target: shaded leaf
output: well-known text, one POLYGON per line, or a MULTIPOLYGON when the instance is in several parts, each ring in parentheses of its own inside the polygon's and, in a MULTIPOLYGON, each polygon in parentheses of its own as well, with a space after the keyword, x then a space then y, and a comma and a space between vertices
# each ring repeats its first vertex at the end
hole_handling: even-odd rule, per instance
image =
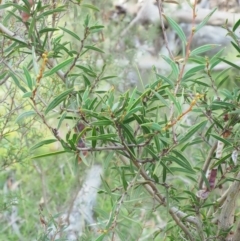
POLYGON ((36 115, 36 112, 32 110, 28 111, 27 111, 20 114, 17 118, 15 122, 19 123, 25 119, 31 116, 36 115))

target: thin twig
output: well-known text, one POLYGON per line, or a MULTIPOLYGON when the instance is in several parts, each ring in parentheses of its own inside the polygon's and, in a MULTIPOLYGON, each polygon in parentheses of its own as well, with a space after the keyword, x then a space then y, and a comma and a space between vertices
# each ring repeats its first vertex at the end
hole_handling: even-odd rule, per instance
POLYGON ((163 15, 164 11, 162 2, 161 0, 157 0, 157 4, 159 12, 160 19, 161 25, 164 41, 170 57, 171 57, 172 61, 174 58, 173 53, 171 51, 168 44, 169 42, 168 43, 168 38, 166 33, 166 29, 164 23, 163 15))
MULTIPOLYGON (((217 142, 215 142, 213 146, 211 148, 208 153, 208 155, 205 161, 202 169, 203 173, 206 173, 208 169, 210 164, 213 157, 213 155, 217 147, 217 142)), ((198 186, 199 190, 203 189, 202 188, 203 182, 203 176, 201 175, 199 179, 198 186)))

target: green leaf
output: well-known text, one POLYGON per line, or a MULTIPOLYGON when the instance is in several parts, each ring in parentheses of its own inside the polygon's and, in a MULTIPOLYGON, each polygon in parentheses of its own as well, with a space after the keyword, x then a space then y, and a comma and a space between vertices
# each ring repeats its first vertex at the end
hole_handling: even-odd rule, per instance
POLYGON ((221 63, 221 60, 219 59, 222 55, 224 51, 224 48, 221 48, 223 49, 219 49, 221 50, 219 51, 213 56, 212 57, 209 62, 211 66, 210 65, 210 70, 214 68, 220 61, 221 63))
MULTIPOLYGON (((95 137, 96 137, 97 133, 96 135, 96 127, 94 126, 92 130, 92 136, 95 137)), ((92 140, 92 148, 95 148, 97 143, 96 139, 94 140, 92 140)))
POLYGON ((192 169, 192 167, 190 163, 187 159, 183 154, 176 150, 171 151, 177 156, 175 157, 177 157, 181 160, 192 169))
POLYGON ((232 146, 232 143, 225 139, 215 134, 213 134, 211 133, 210 135, 219 141, 223 142, 226 146, 232 146))
POLYGON ((84 72, 85 73, 91 76, 92 77, 96 77, 97 76, 96 73, 95 73, 90 69, 84 66, 80 65, 77 65, 75 66, 83 70, 84 72))
POLYGON ((62 12, 66 10, 65 6, 61 6, 50 10, 45 11, 40 14, 39 15, 37 19, 40 19, 45 17, 49 15, 53 15, 51 14, 62 12))
POLYGON ((208 190, 211 190, 210 185, 205 173, 204 174, 203 170, 201 170, 201 174, 204 182, 208 190))
POLYGON ((174 80, 175 79, 177 79, 179 75, 179 69, 176 63, 174 62, 169 58, 165 56, 161 55, 161 57, 170 65, 172 72, 174 80))
POLYGON ((199 25, 197 25, 196 29, 195 27, 195 32, 196 32, 201 29, 205 24, 206 26, 206 24, 210 18, 217 9, 218 8, 214 8, 203 20, 199 25))
POLYGON ((124 118, 124 120, 128 119, 130 117, 135 113, 142 110, 144 108, 142 106, 138 106, 128 111, 127 112, 127 113, 124 118))
POLYGON ((74 89, 75 88, 70 88, 72 89, 69 89, 62 93, 53 100, 47 107, 45 111, 45 115, 46 114, 51 110, 55 108, 57 106, 68 97, 68 96, 74 89))
POLYGON ((237 65, 236 65, 233 63, 222 58, 219 58, 220 60, 224 62, 237 69, 240 70, 240 67, 237 65))
POLYGON ((173 80, 171 80, 168 78, 167 78, 164 76, 160 74, 157 74, 158 77, 162 79, 162 80, 170 85, 172 86, 170 87, 174 87, 174 83, 171 81, 173 80))
POLYGON ((166 88, 165 90, 168 95, 169 99, 173 102, 176 107, 178 111, 178 115, 180 115, 182 112, 182 108, 179 102, 175 96, 166 88))
POLYGON ((79 36, 73 32, 68 29, 61 27, 59 27, 59 28, 70 35, 74 38, 80 41, 81 40, 79 36))
POLYGON ((176 163, 184 169, 186 169, 189 173, 194 174, 195 174, 195 172, 192 168, 192 167, 187 164, 180 159, 172 155, 169 155, 165 158, 163 159, 168 159, 166 160, 174 162, 176 163))
POLYGON ((167 107, 169 106, 169 104, 160 94, 153 90, 151 90, 158 99, 167 107))
POLYGON ((90 27, 89 30, 102 29, 104 28, 104 25, 97 25, 90 27))
POLYGON ((129 142, 131 142, 135 144, 136 144, 136 142, 133 132, 132 128, 127 124, 123 125, 122 123, 121 126, 121 127, 123 130, 124 135, 129 138, 129 142))
POLYGON ((95 121, 90 124, 94 126, 100 126, 111 125, 114 123, 110 120, 101 120, 99 121, 95 121))
POLYGON ((147 127, 153 130, 160 131, 164 128, 162 127, 158 124, 153 122, 149 122, 151 123, 147 123, 141 124, 141 127, 147 127))
POLYGON ((94 241, 102 241, 106 235, 105 233, 103 234, 102 234, 95 239, 94 241))
POLYGON ((240 53, 240 49, 239 46, 232 41, 231 42, 231 43, 233 46, 238 52, 239 53, 240 53))
POLYGON ((84 48, 96 51, 102 53, 103 53, 105 52, 100 49, 96 47, 92 46, 84 46, 84 48))
POLYGON ((78 154, 82 161, 86 166, 89 166, 90 164, 88 160, 84 154, 82 154, 84 153, 80 151, 78 154))
POLYGON ((31 157, 31 159, 36 159, 40 158, 45 157, 56 155, 67 153, 69 153, 69 151, 59 151, 57 152, 53 152, 44 154, 31 157))
POLYGON ((216 167, 223 163, 224 162, 228 159, 231 158, 232 153, 230 153, 228 154, 215 162, 214 165, 211 166, 211 169, 216 167))
POLYGON ((104 141, 109 140, 113 140, 110 138, 115 138, 118 136, 114 133, 108 133, 110 134, 105 134, 94 136, 90 136, 85 138, 88 140, 106 140, 104 141))
POLYGON ((179 140, 179 144, 185 143, 184 142, 189 140, 198 130, 204 127, 207 123, 207 121, 205 120, 197 124, 190 128, 186 134, 179 140))
POLYGON ((96 6, 89 4, 81 4, 81 7, 88 8, 92 10, 100 12, 98 11, 100 11, 96 6))
POLYGON ((0 9, 4 9, 10 7, 14 7, 20 11, 25 12, 29 12, 29 10, 24 6, 19 5, 21 4, 8 3, 4 3, 6 4, 0 4, 0 9))
POLYGON ((185 80, 191 77, 197 73, 197 72, 205 69, 205 65, 199 65, 190 69, 184 74, 183 79, 184 80, 185 80))
POLYGON ((30 90, 34 89, 33 88, 33 82, 28 70, 26 69, 28 68, 23 67, 24 72, 27 82, 27 84, 30 90))
POLYGON ((98 26, 93 26, 89 28, 89 31, 92 33, 96 33, 100 31, 103 31, 101 30, 105 27, 102 25, 96 25, 98 26))
POLYGON ((32 151, 44 145, 47 145, 57 141, 56 139, 50 139, 42 141, 41 141, 36 144, 30 148, 30 151, 32 151))
POLYGON ((50 32, 59 31, 59 29, 57 28, 44 28, 40 30, 39 33, 40 35, 44 33, 50 32))
POLYGON ((211 50, 221 45, 215 44, 206 44, 208 45, 204 45, 197 48, 191 51, 190 56, 198 55, 211 50))
POLYGON ((185 45, 187 42, 187 40, 185 34, 180 25, 179 25, 171 18, 164 15, 164 16, 167 20, 170 25, 176 32, 178 36, 182 41, 185 45))
POLYGON ((32 92, 27 92, 23 94, 22 98, 28 98, 32 97, 33 92, 32 94, 32 92))
POLYGON ((25 119, 31 116, 36 115, 36 112, 32 110, 28 111, 27 111, 20 114, 15 121, 17 123, 19 123, 25 119))
POLYGON ((120 175, 121 173, 122 184, 125 191, 127 190, 128 184, 126 180, 125 175, 124 169, 123 168, 121 172, 120 175))
POLYGON ((24 93, 28 91, 20 84, 20 83, 16 76, 13 72, 11 72, 9 73, 10 77, 12 77, 13 80, 17 87, 23 91, 24 93))
POLYGON ((119 76, 107 76, 100 79, 101 80, 105 80, 115 78, 119 76))
POLYGON ((234 33, 240 25, 240 18, 234 25, 232 30, 233 30, 234 33))
POLYGON ((70 58, 66 60, 52 68, 52 69, 44 74, 44 78, 45 77, 52 75, 58 71, 62 69, 73 61, 74 57, 73 57, 71 58, 70 58))
POLYGON ((65 120, 65 118, 67 114, 67 113, 65 110, 62 114, 58 123, 57 130, 59 129, 61 125, 63 120, 65 120))

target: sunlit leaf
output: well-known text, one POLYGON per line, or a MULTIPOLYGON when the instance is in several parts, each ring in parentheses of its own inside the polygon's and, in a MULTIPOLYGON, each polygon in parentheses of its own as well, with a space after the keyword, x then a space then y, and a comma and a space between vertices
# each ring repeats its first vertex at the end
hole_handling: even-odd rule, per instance
POLYGON ((194 134, 199 130, 204 127, 207 123, 207 121, 205 120, 197 124, 190 128, 189 129, 187 133, 179 140, 179 144, 180 142, 181 144, 185 142, 185 141, 189 141, 191 137, 193 137, 194 134))
POLYGON ((175 30, 178 36, 183 42, 185 45, 187 42, 187 40, 185 34, 182 29, 180 25, 171 18, 167 16, 164 15, 164 16, 167 20, 170 25, 173 29, 174 30, 175 30))
POLYGON ((196 32, 200 30, 203 26, 207 24, 208 21, 213 14, 217 9, 218 8, 214 8, 203 20, 201 23, 196 26, 195 31, 196 32))
POLYGON ((57 152, 53 152, 44 154, 31 157, 31 159, 37 159, 45 157, 57 155, 61 154, 70 153, 67 151, 59 151, 57 152))
POLYGON ((44 77, 50 76, 57 72, 57 71, 61 70, 66 66, 70 64, 73 60, 75 58, 71 57, 73 58, 70 58, 62 62, 54 67, 49 71, 44 74, 44 77))
POLYGON ((59 95, 51 102, 50 103, 47 107, 45 111, 45 115, 46 114, 57 106, 68 97, 68 95, 72 92, 74 88, 70 88, 72 89, 69 89, 65 91, 59 95))
POLYGON ((27 82, 27 84, 30 90, 34 89, 33 88, 33 81, 28 70, 26 69, 28 68, 23 67, 24 72, 27 82))
POLYGON ((89 4, 81 4, 81 7, 88 8, 95 11, 99 12, 99 10, 96 6, 89 4))
POLYGON ((70 35, 74 38, 80 41, 81 40, 79 36, 75 33, 66 28, 62 27, 59 27, 59 28, 70 35))
POLYGON ((96 47, 92 46, 86 46, 85 44, 84 48, 85 48, 96 51, 102 53, 103 53, 105 52, 100 49, 96 47))
POLYGON ((47 145, 53 143, 57 141, 56 139, 50 139, 42 141, 41 141, 36 144, 30 148, 30 151, 32 151, 39 148, 40 147, 44 146, 42 145, 47 145))

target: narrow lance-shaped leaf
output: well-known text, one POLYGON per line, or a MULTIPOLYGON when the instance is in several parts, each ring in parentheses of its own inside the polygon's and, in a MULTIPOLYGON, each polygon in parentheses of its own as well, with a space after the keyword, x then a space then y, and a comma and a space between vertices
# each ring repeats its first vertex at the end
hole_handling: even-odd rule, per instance
POLYGON ((70 35, 76 39, 80 41, 81 40, 79 36, 73 32, 68 29, 61 27, 59 27, 59 28, 70 35))
POLYGON ((52 75, 58 71, 62 69, 73 61, 74 57, 73 57, 71 58, 70 58, 66 60, 54 67, 49 71, 44 74, 44 78, 45 77, 52 75))
POLYGON ((88 8, 92 10, 100 12, 99 11, 99 10, 96 6, 89 4, 81 4, 81 7, 88 8))
POLYGON ((55 108, 57 106, 63 101, 67 98, 68 95, 72 92, 74 88, 70 88, 72 89, 69 89, 62 93, 53 100, 47 107, 45 111, 45 115, 46 114, 51 110, 55 108))
POLYGON ((240 25, 240 18, 235 24, 233 27, 233 32, 235 32, 240 25))
MULTIPOLYGON (((92 136, 95 137, 96 137, 96 126, 94 126, 92 130, 92 136)), ((96 139, 93 139, 92 142, 92 148, 95 148, 97 143, 96 139)))
POLYGON ((188 131, 179 141, 180 144, 184 143, 184 142, 189 140, 197 131, 206 125, 207 121, 205 120, 195 125, 188 130, 188 131))
POLYGON ((102 53, 103 53, 105 52, 100 49, 96 47, 92 46, 84 46, 84 48, 96 51, 102 53))
POLYGON ((145 127, 147 127, 153 130, 160 131, 163 129, 159 124, 152 122, 148 123, 145 123, 140 126, 145 127))
POLYGON ((233 63, 222 58, 219 58, 219 59, 233 67, 239 70, 240 70, 240 67, 237 65, 233 63))
POLYGON ((57 141, 56 139, 50 139, 42 141, 41 141, 36 144, 30 148, 30 151, 32 151, 44 145, 47 145, 57 141))
POLYGON ((28 111, 25 112, 20 114, 17 118, 15 122, 18 123, 31 116, 36 115, 36 112, 32 110, 28 111))
POLYGON ((162 56, 162 57, 170 66, 172 70, 173 76, 173 78, 177 79, 179 75, 179 70, 177 64, 174 62, 169 58, 165 56, 162 56))
POLYGON ((9 74, 12 78, 14 82, 17 86, 17 87, 23 91, 25 94, 27 91, 20 83, 16 76, 13 72, 10 72, 9 74))
POLYGON ((197 25, 196 29, 195 27, 195 32, 196 32, 201 29, 205 24, 206 26, 206 24, 210 18, 217 9, 218 8, 214 8, 203 20, 199 25, 197 25))
POLYGON ((187 42, 187 40, 185 34, 182 29, 180 25, 175 22, 172 18, 165 16, 164 16, 167 20, 170 25, 176 32, 179 37, 183 42, 185 45, 187 42))
POLYGON ((197 48, 191 51, 190 56, 198 55, 211 50, 221 45, 215 44, 207 44, 209 45, 204 45, 197 48))
POLYGON ((33 88, 33 82, 31 77, 28 71, 24 66, 23 68, 24 72, 27 82, 27 84, 30 90, 34 89, 33 88))
POLYGON ((56 152, 53 152, 44 154, 31 157, 31 159, 36 159, 40 158, 45 157, 56 155, 67 153, 70 153, 67 151, 60 151, 56 152))

